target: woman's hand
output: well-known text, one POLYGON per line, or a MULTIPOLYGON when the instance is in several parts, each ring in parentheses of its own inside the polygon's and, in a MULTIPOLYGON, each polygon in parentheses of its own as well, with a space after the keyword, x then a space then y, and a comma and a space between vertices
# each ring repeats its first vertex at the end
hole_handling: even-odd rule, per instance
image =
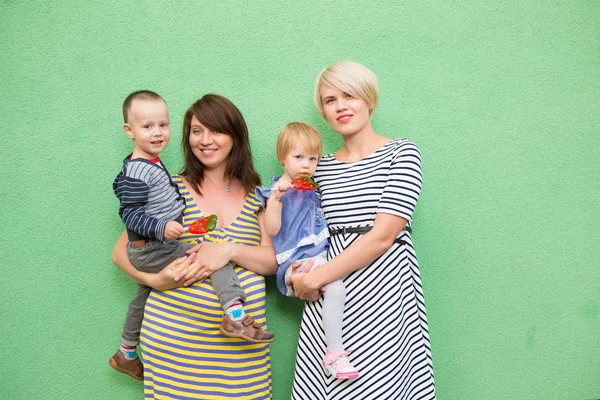
POLYGON ((174 266, 171 268, 175 276, 174 280, 178 282, 182 281, 184 286, 188 286, 197 281, 202 281, 230 262, 231 256, 231 243, 222 243, 204 242, 187 251, 190 253, 196 251, 195 256, 195 260, 191 263, 185 263, 174 266))
MULTIPOLYGON (((286 283, 292 287, 295 296, 303 300, 314 301, 318 300, 325 289, 319 286, 319 285, 313 278, 316 276, 313 274, 314 270, 308 273, 300 272, 299 273, 298 268, 303 265, 301 261, 296 261, 291 265, 292 271, 290 276, 286 279, 286 283)), ((314 264, 314 260, 311 259, 301 268, 310 271, 313 264, 314 264)), ((323 266, 316 269, 317 270, 323 266)))
POLYGON ((196 254, 194 252, 189 256, 180 258, 172 262, 158 273, 148 275, 149 280, 148 285, 157 290, 165 290, 183 286, 183 285, 187 286, 195 281, 195 280, 180 282, 176 279, 179 271, 183 270, 192 265, 196 258, 196 254))

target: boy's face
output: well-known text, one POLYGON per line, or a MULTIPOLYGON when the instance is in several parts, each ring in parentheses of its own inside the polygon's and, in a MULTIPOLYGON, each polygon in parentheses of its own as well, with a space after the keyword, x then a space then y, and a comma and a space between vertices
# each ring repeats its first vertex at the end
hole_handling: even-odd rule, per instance
POLYGON ((315 172, 319 158, 319 154, 309 152, 302 144, 297 144, 288 154, 284 160, 283 164, 284 170, 290 179, 293 179, 300 176, 312 177, 315 172))
POLYGON ((156 158, 169 142, 170 138, 170 124, 167 107, 164 101, 152 99, 134 99, 129 109, 127 121, 124 125, 125 133, 134 141, 134 147, 133 158, 140 157, 148 159, 156 158))

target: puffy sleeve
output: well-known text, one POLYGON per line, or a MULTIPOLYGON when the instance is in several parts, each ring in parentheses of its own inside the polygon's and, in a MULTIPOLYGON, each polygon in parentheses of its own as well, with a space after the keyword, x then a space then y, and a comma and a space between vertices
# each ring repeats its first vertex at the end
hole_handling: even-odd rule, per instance
POLYGON ((280 176, 274 176, 271 181, 271 185, 268 187, 257 187, 255 190, 255 194, 258 200, 262 203, 264 209, 266 207, 266 203, 267 199, 271 197, 272 192, 272 188, 276 182, 280 179, 280 176))
POLYGON ((378 213, 386 213, 402 217, 408 221, 411 221, 413 212, 420 193, 422 183, 421 160, 419 149, 415 144, 407 140, 398 143, 398 147, 392 156, 386 183, 377 210, 378 213))

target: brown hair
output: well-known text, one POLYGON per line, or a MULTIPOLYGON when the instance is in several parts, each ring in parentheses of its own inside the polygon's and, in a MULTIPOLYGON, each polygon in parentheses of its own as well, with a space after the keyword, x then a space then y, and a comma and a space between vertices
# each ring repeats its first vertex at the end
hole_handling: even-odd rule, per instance
POLYGON ((299 144, 303 145, 308 152, 318 154, 320 159, 322 152, 322 139, 317 129, 311 124, 304 122, 291 122, 282 129, 277 140, 276 149, 277 157, 281 164, 283 164, 285 159, 296 145, 299 144))
POLYGON ((185 176, 197 193, 201 193, 198 186, 204 180, 204 165, 196 158, 191 149, 189 139, 191 128, 191 120, 194 115, 205 126, 213 131, 229 135, 233 140, 232 149, 227 158, 227 165, 225 171, 225 178, 240 180, 247 194, 262 183, 254 168, 247 126, 239 109, 230 101, 222 96, 214 94, 207 94, 193 104, 184 114, 182 144, 184 154, 185 164, 181 174, 185 176))
POLYGON ((148 100, 160 100, 166 103, 162 97, 156 93, 152 91, 146 90, 140 90, 132 93, 127 96, 123 103, 122 108, 124 122, 127 123, 128 119, 128 115, 131 104, 135 99, 148 100))

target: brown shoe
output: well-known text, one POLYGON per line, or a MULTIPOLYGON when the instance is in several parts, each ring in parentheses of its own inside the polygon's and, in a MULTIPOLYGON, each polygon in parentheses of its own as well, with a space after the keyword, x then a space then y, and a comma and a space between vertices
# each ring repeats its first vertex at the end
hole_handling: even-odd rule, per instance
POLYGON ((241 320, 233 321, 227 313, 221 324, 220 331, 223 335, 230 337, 239 338, 250 342, 261 343, 271 343, 274 339, 274 334, 261 328, 260 326, 251 316, 247 315, 241 320))
POLYGON ((139 357, 136 356, 133 360, 128 360, 119 349, 109 360, 109 365, 114 369, 118 371, 126 374, 135 379, 139 380, 143 380, 143 365, 139 357))

